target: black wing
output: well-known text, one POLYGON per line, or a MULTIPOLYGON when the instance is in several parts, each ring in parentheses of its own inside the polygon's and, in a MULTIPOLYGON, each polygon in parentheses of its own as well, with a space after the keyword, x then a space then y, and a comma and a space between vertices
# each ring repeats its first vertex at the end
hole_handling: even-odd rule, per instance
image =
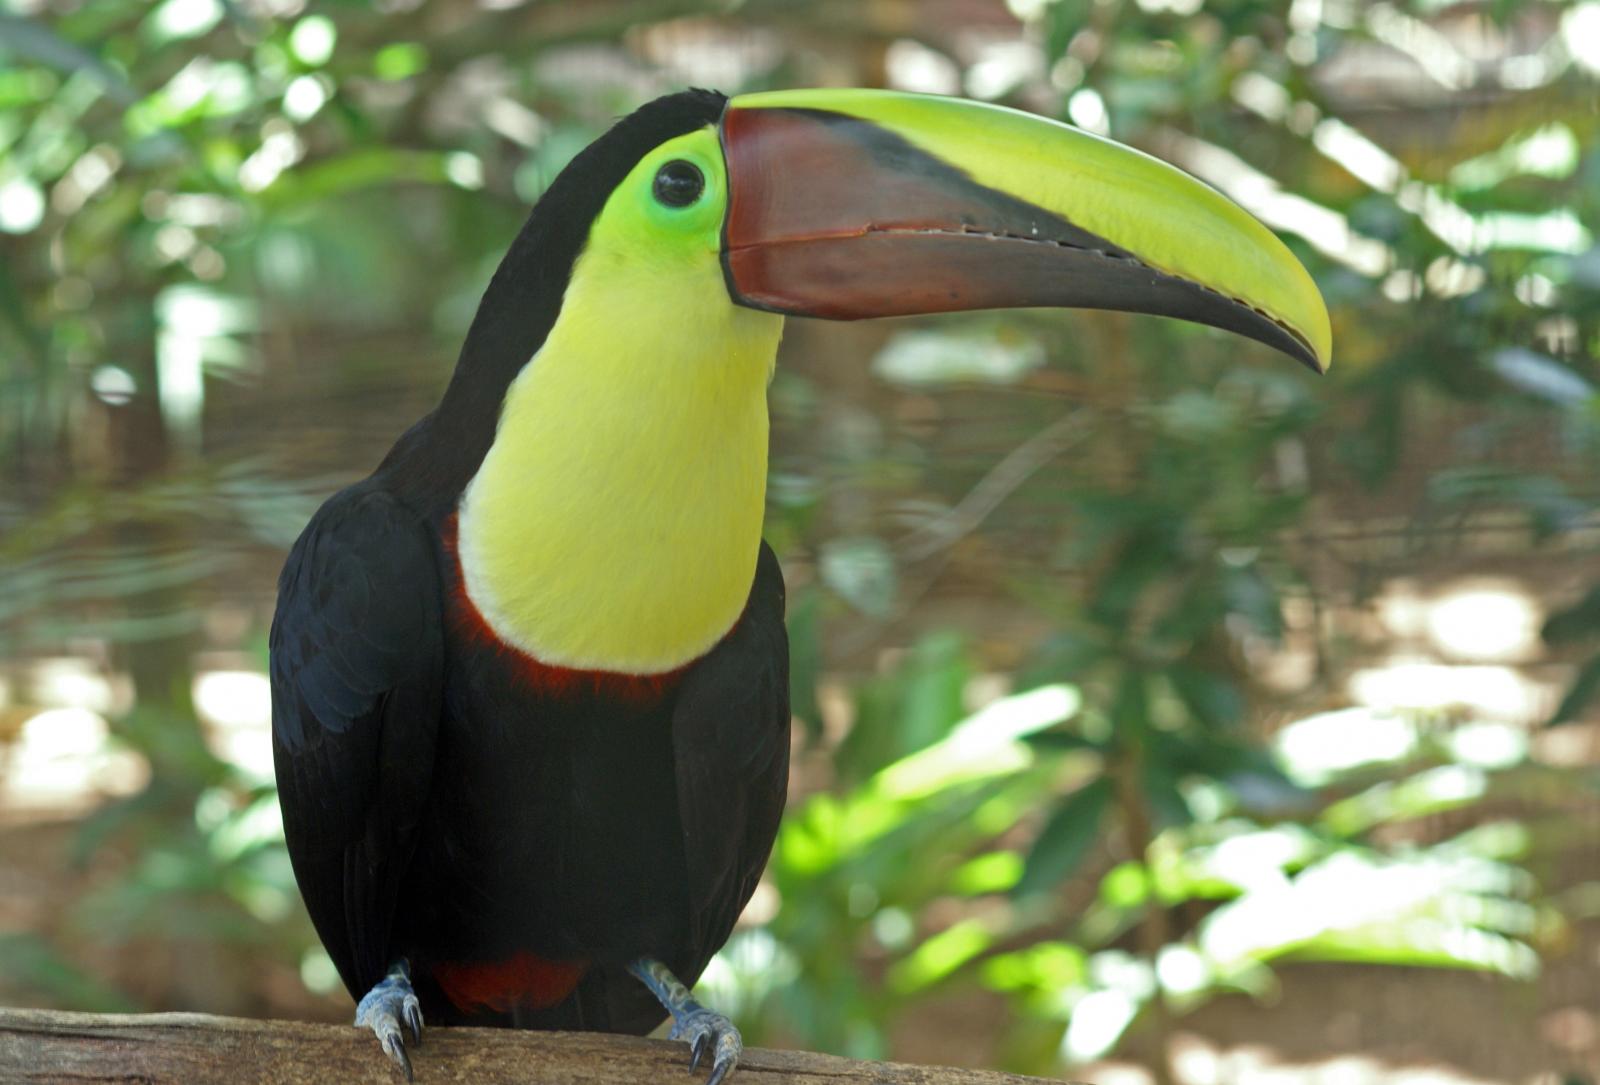
POLYGON ((735 630, 691 670, 680 690, 673 725, 678 801, 689 874, 692 943, 683 961, 672 962, 686 983, 692 984, 712 955, 721 947, 756 886, 777 833, 787 793, 790 718, 787 635, 784 626, 784 584, 776 556, 763 541, 749 603, 735 630))
POLYGON ((428 529, 390 495, 369 481, 342 492, 323 505, 294 546, 280 578, 278 602, 270 637, 274 756, 288 848, 299 886, 318 933, 353 996, 359 998, 384 975, 399 887, 411 856, 432 776, 443 676, 441 601, 435 546, 428 529))

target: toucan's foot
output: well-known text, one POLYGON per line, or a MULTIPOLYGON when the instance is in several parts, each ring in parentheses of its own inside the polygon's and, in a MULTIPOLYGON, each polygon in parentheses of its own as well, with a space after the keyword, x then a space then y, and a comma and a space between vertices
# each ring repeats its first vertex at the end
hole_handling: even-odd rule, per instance
POLYGON ((403 1071, 408 1082, 414 1081, 413 1072, 402 1034, 402 1025, 409 1031, 413 1045, 420 1046, 423 1024, 420 1003, 412 988, 408 962, 401 960, 392 965, 387 975, 362 998, 357 1007, 355 1026, 369 1028, 373 1031, 387 1056, 403 1071))
POLYGON ((742 1039, 738 1030, 725 1015, 698 1006, 681 1017, 676 1017, 669 1038, 688 1042, 691 1046, 690 1071, 695 1070, 707 1052, 712 1052, 711 1075, 707 1085, 719 1085, 733 1069, 742 1053, 742 1039))
POLYGON ((662 962, 642 957, 629 966, 629 971, 647 986, 672 1016, 674 1023, 668 1038, 687 1041, 691 1047, 690 1072, 694 1071, 709 1052, 711 1056, 711 1071, 707 1085, 721 1085, 736 1066, 743 1049, 741 1034, 727 1017, 701 1005, 662 962))

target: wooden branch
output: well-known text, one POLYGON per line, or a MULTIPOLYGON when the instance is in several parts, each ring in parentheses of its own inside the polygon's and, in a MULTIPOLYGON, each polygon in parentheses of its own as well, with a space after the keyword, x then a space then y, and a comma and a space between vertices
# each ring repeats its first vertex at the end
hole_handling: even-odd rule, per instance
MULTIPOLYGON (((196 1014, 107 1015, 0 1008, 0 1083, 122 1082, 149 1085, 242 1085, 250 1081, 278 1085, 402 1085, 402 1078, 367 1031, 334 1025, 240 1019, 196 1014)), ((691 1077, 686 1073, 687 1049, 682 1043, 589 1033, 548 1033, 436 1027, 412 1053, 417 1085, 468 1083, 475 1085, 631 1085, 703 1081, 706 1069, 691 1077)), ((855 1061, 812 1053, 747 1049, 731 1082, 738 1085, 1037 1085, 1043 1081, 1000 1073, 855 1061)))

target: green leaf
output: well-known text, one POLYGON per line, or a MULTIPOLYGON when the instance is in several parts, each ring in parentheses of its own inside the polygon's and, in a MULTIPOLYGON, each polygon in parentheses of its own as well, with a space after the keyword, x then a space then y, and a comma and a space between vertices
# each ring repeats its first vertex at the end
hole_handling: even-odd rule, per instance
POLYGON ((1050 635, 1036 650, 1017 678, 1017 688, 1020 690, 1053 682, 1079 680, 1083 674, 1105 656, 1107 649, 1098 638, 1073 630, 1060 630, 1050 635))
POLYGON ((822 717, 816 694, 821 665, 820 653, 819 618, 821 595, 814 590, 804 590, 791 599, 786 616, 787 633, 790 647, 790 698, 791 712, 800 719, 810 740, 817 741, 822 737, 822 717))
POLYGON ((1600 584, 1597 584, 1578 602, 1551 615, 1546 621, 1541 631, 1542 639, 1551 646, 1563 646, 1577 644, 1593 638, 1600 638, 1600 584))
POLYGON ((1575 407, 1591 401, 1596 396, 1595 387, 1577 373, 1550 356, 1521 347, 1506 347, 1492 352, 1489 361, 1491 368, 1506 382, 1525 394, 1542 399, 1561 407, 1575 407))
POLYGON ((1087 956, 1079 946, 1064 942, 1041 942, 1022 949, 996 955, 985 961, 982 970, 983 982, 992 989, 1005 991, 1036 990, 1054 995, 1073 986, 1083 983, 1087 976, 1087 956))
MULTIPOLYGON (((888 766, 876 776, 874 789, 883 796, 915 802, 935 798, 942 793, 976 781, 1013 776, 1032 763, 1032 755, 1018 740, 1055 725, 1077 712, 1082 697, 1072 686, 1058 685, 1031 690, 995 701, 959 722, 943 739, 888 766)), ((990 831, 997 831, 1015 820, 1015 815, 1006 817, 990 831)))
POLYGON ((1341 836, 1353 837, 1382 825, 1408 821, 1474 805, 1483 800, 1488 788, 1488 776, 1482 769, 1462 765, 1442 765, 1425 770, 1402 780, 1385 780, 1363 791, 1333 803, 1322 811, 1321 820, 1328 830, 1341 836))
POLYGON ((1580 721, 1584 711, 1589 704, 1600 699, 1600 656, 1597 656, 1582 667, 1575 681, 1546 725, 1553 726, 1580 721))
POLYGON ((1099 580, 1088 611, 1095 621, 1110 628, 1126 628, 1142 595, 1157 582, 1172 575, 1178 558, 1174 529, 1169 525, 1149 525, 1126 536, 1117 550, 1116 559, 1099 580))
POLYGON ((423 45, 413 42, 395 42, 378 50, 373 58, 373 71, 378 78, 388 81, 398 81, 420 73, 428 66, 428 53, 423 45))
POLYGON ((1151 718, 1148 685, 1145 674, 1140 670, 1129 668, 1121 674, 1110 710, 1111 721, 1116 732, 1126 742, 1136 739, 1150 729, 1151 718))
POLYGON ((921 638, 895 673, 866 683, 857 694, 855 723, 839 749, 836 760, 842 774, 858 780, 945 737, 956 723, 965 717, 964 691, 971 674, 965 639, 954 633, 934 633, 921 638))
POLYGON ((279 212, 294 206, 316 204, 350 192, 410 182, 444 185, 449 183, 448 153, 371 146, 356 149, 282 172, 258 197, 266 209, 279 212))
POLYGON ((1368 489, 1376 489, 1394 470, 1399 461, 1406 421, 1403 406, 1403 397, 1394 374, 1384 374, 1388 381, 1376 389, 1366 416, 1359 428, 1345 431, 1338 438, 1335 447, 1340 458, 1368 489))
POLYGON ((950 883, 952 890, 963 895, 974 896, 1005 891, 1014 887, 1022 876, 1023 862, 1021 855, 1011 851, 994 851, 976 857, 966 862, 953 873, 950 883))
POLYGON ((1188 825, 1194 822, 1194 815, 1178 786, 1182 773, 1180 765, 1157 755, 1157 751, 1168 752, 1165 746, 1159 744, 1152 747, 1152 756, 1143 763, 1141 773, 1142 797, 1150 809, 1157 828, 1188 825))
POLYGON ((1290 955, 1302 959, 1455 969, 1489 972, 1527 979, 1538 972, 1538 956, 1527 944, 1498 933, 1430 919, 1413 919, 1402 926, 1398 924, 1351 930, 1327 930, 1297 945, 1290 955))
POLYGON ((1564 482, 1556 477, 1491 466, 1466 466, 1439 470, 1428 482, 1429 500, 1445 506, 1503 506, 1521 509, 1527 513, 1540 537, 1577 528, 1585 523, 1589 510, 1585 503, 1572 495, 1564 482))
POLYGON ((1180 664, 1168 670, 1167 677, 1174 691, 1195 719, 1203 725, 1214 730, 1232 728, 1242 720, 1245 707, 1244 700, 1236 685, 1225 677, 1193 666, 1180 664))
POLYGON ((38 21, 20 15, 0 14, 0 40, 4 51, 16 54, 69 73, 82 72, 97 82, 112 100, 126 107, 138 99, 138 94, 120 73, 100 58, 74 43, 65 39, 38 21))
POLYGON ((1043 751, 1060 752, 1092 751, 1099 752, 1104 750, 1104 744, 1074 732, 1059 730, 1052 730, 1024 736, 1023 740, 1036 749, 1043 751))
POLYGON ((1100 898, 1111 907, 1128 910, 1142 906, 1149 898, 1153 888, 1150 874, 1143 863, 1135 861, 1124 861, 1108 872, 1101 881, 1100 898))
POLYGON ((1224 590, 1230 609, 1248 621, 1260 635, 1274 642, 1281 639, 1283 631, 1283 619, 1276 591, 1271 584, 1255 565, 1229 570, 1225 580, 1224 590))
POLYGON ((908 994, 923 989, 944 978, 987 948, 994 938, 979 919, 970 918, 961 921, 922 942, 908 957, 891 968, 888 977, 888 987, 897 993, 908 994))
POLYGON ((1101 823, 1113 793, 1110 778, 1102 776, 1081 788, 1062 801, 1040 832, 1026 858, 1023 873, 1013 892, 1015 896, 1022 897, 1052 889, 1075 871, 1099 836, 1101 823))
POLYGON ((819 562, 819 571, 825 584, 854 607, 867 615, 877 618, 887 617, 893 605, 897 590, 897 574, 893 555, 887 544, 877 538, 862 536, 829 539, 822 547, 819 562))

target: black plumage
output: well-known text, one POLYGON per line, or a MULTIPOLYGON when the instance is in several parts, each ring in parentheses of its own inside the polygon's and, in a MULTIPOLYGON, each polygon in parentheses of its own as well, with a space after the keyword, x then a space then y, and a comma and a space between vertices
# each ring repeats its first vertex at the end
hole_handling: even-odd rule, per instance
POLYGON ((373 476, 331 498, 307 526, 285 565, 271 638, 274 750, 290 855, 310 914, 349 991, 359 1000, 400 957, 408 960, 428 1020, 646 1031, 666 1016, 661 1004, 623 970, 636 957, 657 957, 690 984, 727 937, 767 858, 783 807, 788 759, 788 680, 782 573, 764 543, 744 615, 716 647, 677 673, 646 679, 540 668, 494 642, 460 587, 453 541, 456 504, 490 446, 506 386, 547 337, 590 222, 639 158, 662 141, 717 121, 723 97, 696 90, 659 100, 629 116, 579 156, 540 200, 487 289, 440 407, 405 433, 373 476))

